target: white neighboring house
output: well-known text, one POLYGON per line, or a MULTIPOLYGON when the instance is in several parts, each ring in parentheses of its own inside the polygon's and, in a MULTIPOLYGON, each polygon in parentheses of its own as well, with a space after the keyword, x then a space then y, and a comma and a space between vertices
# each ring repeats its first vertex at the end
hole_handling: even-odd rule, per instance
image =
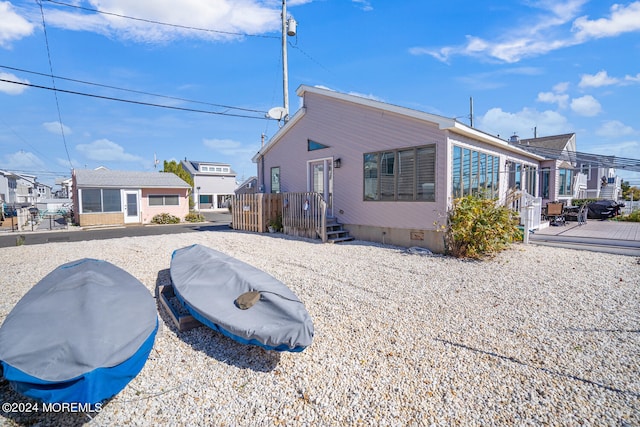
POLYGON ((237 186, 236 179, 236 172, 233 171, 230 164, 215 162, 196 161, 184 159, 181 163, 183 169, 187 171, 193 180, 193 189, 195 208, 197 210, 209 210, 226 208, 228 200, 232 197, 237 186))
POLYGON ((36 204, 40 201, 43 200, 51 199, 52 197, 52 187, 48 185, 42 183, 36 182, 35 185, 35 192, 36 198, 33 203, 36 204))
POLYGON ((54 193, 57 198, 70 198, 73 193, 73 182, 72 178, 58 178, 54 181, 56 185, 62 188, 54 193))
POLYGON ((0 201, 9 205, 26 206, 31 206, 36 204, 39 195, 43 195, 50 194, 51 187, 36 182, 37 178, 35 175, 22 174, 6 171, 0 171, 0 201), (47 194, 47 188, 49 192, 47 194))
POLYGON ((12 205, 16 204, 17 180, 19 176, 13 173, 8 171, 4 171, 0 170, 0 203, 4 203, 8 205, 12 205))

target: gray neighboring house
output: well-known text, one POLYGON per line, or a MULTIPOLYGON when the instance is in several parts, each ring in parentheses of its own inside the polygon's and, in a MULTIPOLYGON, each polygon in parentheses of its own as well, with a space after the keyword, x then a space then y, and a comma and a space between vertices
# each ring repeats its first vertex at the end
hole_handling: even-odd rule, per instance
POLYGON ((215 162, 196 161, 184 159, 181 163, 183 169, 189 173, 193 181, 193 189, 195 208, 197 210, 211 210, 215 209, 226 208, 228 200, 232 197, 237 186, 236 179, 236 172, 232 170, 230 164, 215 162))
POLYGON ((165 213, 184 219, 189 212, 189 199, 190 185, 173 173, 129 171, 115 171, 101 167, 94 170, 74 170, 72 174, 73 184, 73 203, 76 222, 81 226, 122 225, 129 224, 143 224, 150 223, 155 215, 165 213))
POLYGON ((236 195, 243 194, 254 194, 258 192, 258 181, 257 176, 252 176, 246 180, 236 188, 235 193, 236 195))

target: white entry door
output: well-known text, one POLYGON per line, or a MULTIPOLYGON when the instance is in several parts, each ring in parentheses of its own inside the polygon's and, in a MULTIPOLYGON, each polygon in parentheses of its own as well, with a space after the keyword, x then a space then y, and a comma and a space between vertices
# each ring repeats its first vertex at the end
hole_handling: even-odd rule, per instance
POLYGON ((131 192, 125 192, 125 223, 140 223, 140 215, 138 191, 133 191, 131 192))
POLYGON ((332 199, 333 193, 333 168, 332 159, 321 159, 323 160, 311 161, 309 163, 309 191, 320 193, 327 204, 327 214, 331 216, 333 215, 332 199))

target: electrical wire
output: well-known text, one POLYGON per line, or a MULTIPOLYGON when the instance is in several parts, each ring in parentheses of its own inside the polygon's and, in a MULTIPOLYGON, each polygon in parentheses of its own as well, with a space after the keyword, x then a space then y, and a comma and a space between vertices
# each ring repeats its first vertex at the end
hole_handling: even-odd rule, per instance
POLYGON ((50 67, 52 84, 54 89, 54 93, 60 127, 62 139, 69 164, 71 169, 73 169, 73 165, 70 156, 65 135, 64 128, 61 116, 59 101, 57 95, 57 90, 55 90, 55 80, 53 76, 53 70, 50 51, 48 39, 46 26, 44 13, 41 0, 37 0, 38 5, 39 3, 42 19, 43 31, 44 33, 47 52, 49 67, 50 67))
POLYGON ((84 96, 107 100, 115 101, 139 105, 156 107, 182 111, 201 113, 234 117, 265 120, 269 119, 263 115, 261 116, 254 116, 239 114, 234 114, 226 112, 219 112, 172 106, 139 101, 130 100, 81 92, 62 89, 32 84, 31 83, 19 82, 0 78, 0 82, 3 82, 41 89, 51 90, 57 92, 65 93, 84 96))
POLYGON ((521 144, 516 146, 527 151, 550 158, 578 163, 582 163, 631 171, 640 171, 640 159, 636 159, 589 153, 542 147, 521 144))
POLYGON ((44 0, 50 3, 58 5, 101 14, 142 22, 165 26, 168 26, 183 29, 222 34, 227 35, 247 37, 265 38, 270 39, 280 39, 280 36, 275 36, 259 35, 218 30, 207 29, 188 26, 177 24, 173 24, 141 18, 137 18, 105 11, 97 9, 93 9, 61 2, 52 0, 44 0))
POLYGON ((187 99, 178 97, 156 94, 132 89, 128 89, 97 83, 74 79, 57 76, 52 76, 48 74, 8 66, 0 65, 0 68, 48 77, 54 77, 59 80, 62 80, 89 85, 106 88, 150 96, 186 102, 207 105, 235 110, 237 110, 266 114, 266 111, 262 110, 251 109, 207 102, 187 99))

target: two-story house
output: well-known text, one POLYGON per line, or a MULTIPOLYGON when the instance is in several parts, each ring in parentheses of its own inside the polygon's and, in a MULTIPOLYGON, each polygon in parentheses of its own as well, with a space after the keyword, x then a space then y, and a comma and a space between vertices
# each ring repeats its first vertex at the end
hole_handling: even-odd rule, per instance
POLYGON ((195 206, 195 210, 208 210, 226 208, 228 200, 232 197, 237 186, 236 179, 236 172, 232 170, 230 164, 214 162, 195 161, 186 159, 180 162, 184 170, 186 170, 193 179, 193 190, 195 206))

